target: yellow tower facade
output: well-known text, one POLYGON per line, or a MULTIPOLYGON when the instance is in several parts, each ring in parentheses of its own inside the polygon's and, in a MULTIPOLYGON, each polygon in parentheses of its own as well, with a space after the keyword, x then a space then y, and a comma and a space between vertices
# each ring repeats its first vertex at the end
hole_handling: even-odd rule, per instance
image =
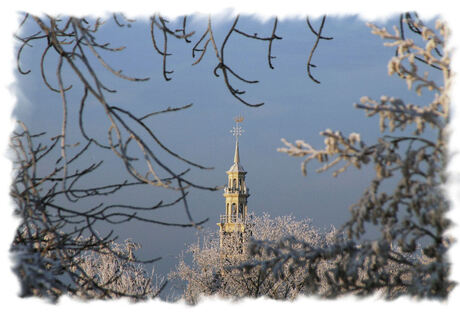
MULTIPOLYGON (((237 243, 241 245, 244 243, 244 239, 246 228, 248 212, 247 200, 249 196, 249 191, 245 181, 246 172, 240 162, 238 137, 240 136, 243 131, 238 124, 242 121, 242 117, 235 119, 237 124, 232 131, 236 138, 234 158, 234 163, 226 173, 228 177, 227 184, 224 189, 223 195, 225 199, 225 214, 220 216, 220 222, 216 224, 220 227, 220 245, 222 250, 228 237, 228 240, 233 244, 237 243), (235 240, 235 237, 240 237, 240 239, 235 240)), ((234 246, 238 248, 242 246, 234 246)))

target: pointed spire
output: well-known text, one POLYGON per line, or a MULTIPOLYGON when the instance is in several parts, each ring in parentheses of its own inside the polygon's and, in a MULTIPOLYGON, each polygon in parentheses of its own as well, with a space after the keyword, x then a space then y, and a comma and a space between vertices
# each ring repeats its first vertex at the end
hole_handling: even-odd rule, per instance
POLYGON ((236 139, 235 148, 234 163, 228 172, 244 172, 244 171, 243 167, 239 164, 240 160, 239 155, 239 148, 238 137, 245 131, 238 125, 243 121, 243 117, 239 116, 239 117, 235 118, 236 126, 234 126, 232 130, 230 132, 234 135, 236 139))
POLYGON ((239 164, 240 159, 239 156, 239 149, 238 138, 236 141, 235 149, 234 162, 235 164, 239 164))

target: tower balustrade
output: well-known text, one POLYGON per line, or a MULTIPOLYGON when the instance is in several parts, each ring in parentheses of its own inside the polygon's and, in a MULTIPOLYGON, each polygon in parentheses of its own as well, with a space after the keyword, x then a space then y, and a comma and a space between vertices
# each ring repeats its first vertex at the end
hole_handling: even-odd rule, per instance
POLYGON ((233 194, 238 193, 245 194, 249 194, 249 188, 245 187, 230 187, 226 186, 225 188, 224 186, 224 193, 227 194, 233 194))
POLYGON ((243 216, 236 215, 232 215, 224 214, 225 215, 220 215, 220 223, 222 224, 227 223, 246 224, 246 218, 243 216))

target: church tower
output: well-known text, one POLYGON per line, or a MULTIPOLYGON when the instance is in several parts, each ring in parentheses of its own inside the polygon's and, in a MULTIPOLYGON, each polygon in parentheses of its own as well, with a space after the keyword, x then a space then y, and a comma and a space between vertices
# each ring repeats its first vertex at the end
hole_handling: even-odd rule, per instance
POLYGON ((238 125, 243 121, 242 117, 235 117, 236 125, 231 131, 236 138, 234 157, 234 163, 227 172, 228 180, 226 187, 224 188, 225 206, 225 214, 220 216, 220 223, 217 223, 220 229, 220 243, 221 253, 225 247, 232 247, 234 253, 237 249, 241 253, 243 252, 244 244, 247 228, 247 217, 248 213, 247 200, 249 196, 249 190, 246 185, 245 178, 246 173, 240 162, 239 151, 239 144, 238 137, 242 135, 243 129, 238 125), (236 244, 239 246, 227 246, 230 244, 236 244))

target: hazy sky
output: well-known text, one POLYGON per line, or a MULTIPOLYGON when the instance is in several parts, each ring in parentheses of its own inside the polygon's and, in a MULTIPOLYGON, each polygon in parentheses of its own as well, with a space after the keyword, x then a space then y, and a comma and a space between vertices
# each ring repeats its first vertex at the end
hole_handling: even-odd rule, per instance
MULTIPOLYGON (((211 170, 192 169, 188 177, 199 184, 211 186, 222 185, 226 182, 226 171, 233 163, 234 139, 230 132, 234 124, 233 118, 241 113, 245 119, 242 126, 245 131, 240 140, 240 160, 247 172, 247 184, 251 191, 247 209, 256 214, 266 212, 273 216, 292 214, 299 218, 311 218, 314 224, 322 228, 331 225, 338 227, 348 219, 350 205, 356 202, 373 175, 372 167, 358 171, 351 168, 337 178, 332 177, 332 172, 315 174, 316 163, 310 167, 308 177, 301 176, 300 160, 275 151, 282 146, 281 137, 291 141, 303 139, 318 148, 323 146, 323 139, 318 133, 328 128, 346 133, 358 132, 366 143, 374 142, 379 134, 377 118, 366 118, 364 112, 352 107, 364 95, 377 99, 382 95, 400 97, 410 102, 417 103, 428 99, 408 92, 406 84, 398 78, 388 76, 386 63, 394 54, 394 48, 383 47, 383 41, 371 33, 365 22, 354 16, 340 17, 328 16, 322 33, 335 39, 327 41, 320 41, 312 62, 318 66, 311 71, 322 84, 315 84, 306 75, 306 63, 314 38, 303 19, 282 20, 276 33, 284 39, 273 43, 274 71, 267 66, 267 43, 255 41, 233 34, 227 45, 226 60, 237 73, 250 80, 257 79, 260 83, 250 86, 235 80, 234 85, 248 92, 242 96, 251 103, 265 102, 264 107, 250 108, 235 100, 229 93, 222 79, 214 76, 212 71, 217 63, 213 51, 209 50, 200 64, 192 66, 191 45, 171 40, 169 49, 173 54, 168 60, 168 68, 174 70, 171 81, 164 81, 161 70, 161 57, 155 53, 150 39, 148 22, 140 19, 129 28, 117 28, 112 21, 103 26, 99 35, 115 45, 127 45, 126 51, 106 58, 111 65, 127 74, 140 77, 149 76, 150 81, 133 83, 116 78, 101 68, 98 73, 109 87, 117 89, 117 94, 108 96, 110 103, 129 109, 139 115, 152 111, 193 103, 191 109, 152 118, 148 125, 169 148, 190 160, 215 169, 211 170)), ((36 132, 47 131, 51 137, 58 133, 61 123, 61 104, 59 94, 50 92, 42 83, 38 63, 43 47, 37 45, 24 51, 23 66, 32 70, 31 74, 24 76, 17 75, 18 103, 14 115, 36 132)), ((136 222, 119 227, 120 238, 130 238, 142 244, 141 256, 151 258, 162 255, 163 259, 156 264, 159 272, 167 273, 186 244, 195 240, 195 230, 166 227, 136 222)), ((224 199, 221 191, 214 192, 193 190, 188 198, 194 220, 210 218, 205 227, 217 230, 218 216, 224 213, 224 199)), ((163 199, 174 199, 173 195, 163 190, 145 188, 124 193, 116 199, 128 204, 148 205, 163 199)), ((107 179, 120 180, 126 176, 118 159, 108 154, 101 154, 94 149, 91 157, 105 159, 105 166, 94 179, 94 183, 107 179)), ((86 114, 88 132, 103 139, 107 132, 107 124, 98 103, 90 101, 86 114)), ((271 32, 271 19, 265 25, 256 19, 245 16, 240 19, 240 28, 250 33, 268 36, 271 32)), ((64 77, 65 84, 75 84, 68 96, 71 116, 76 117, 82 89, 75 77, 68 75, 64 77)), ((165 220, 187 222, 182 204, 156 212, 154 216, 165 220)), ((231 21, 225 19, 215 24, 215 35, 221 43, 231 21)), ((205 20, 196 18, 190 19, 191 28, 203 29, 205 20)), ((188 168, 160 152, 165 161, 176 168, 188 168)), ((50 81, 54 83, 55 62, 51 56, 47 61, 50 69, 50 81)), ((389 29, 399 21, 397 16, 387 21, 376 23, 389 29)), ((312 23, 316 29, 321 21, 315 18, 312 23)), ((82 140, 75 136, 73 143, 82 140)), ((76 118, 70 128, 75 129, 76 118)), ((157 151, 159 146, 151 145, 157 151)))

